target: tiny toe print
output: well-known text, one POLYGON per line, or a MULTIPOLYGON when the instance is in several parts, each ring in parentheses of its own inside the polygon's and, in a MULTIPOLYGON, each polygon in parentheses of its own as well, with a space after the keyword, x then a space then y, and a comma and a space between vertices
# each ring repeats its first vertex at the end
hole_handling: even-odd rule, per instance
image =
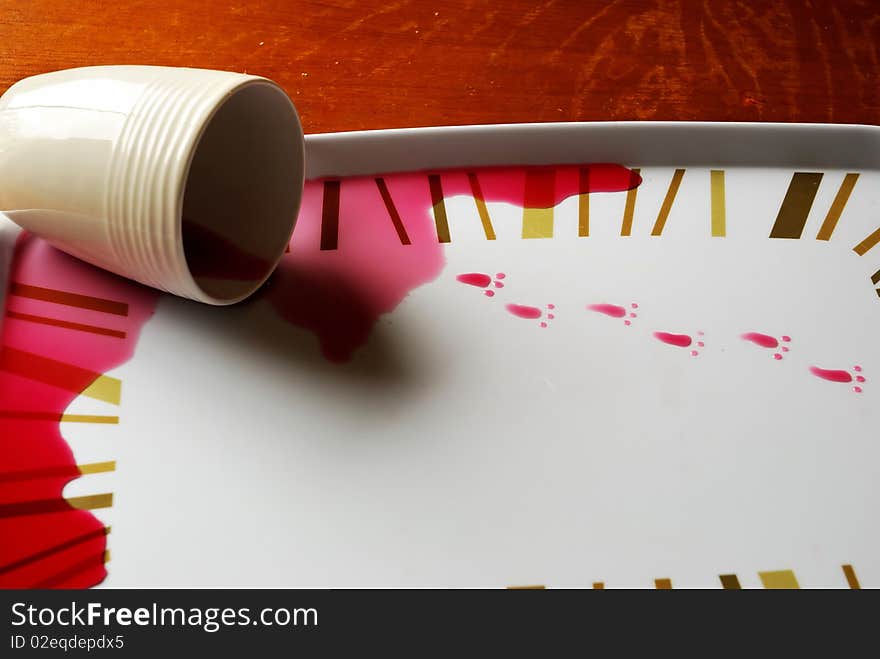
POLYGON ((490 285, 497 289, 502 289, 505 285, 502 280, 506 278, 506 273, 500 272, 493 277, 485 273, 466 273, 460 274, 455 278, 459 282, 471 286, 485 289, 483 292, 485 296, 490 298, 495 296, 495 291, 490 288, 490 285))
MULTIPOLYGON (((624 319, 624 326, 631 326, 633 321, 639 315, 634 311, 629 311, 624 307, 619 305, 604 303, 599 303, 595 304, 591 304, 586 307, 587 310, 602 314, 613 318, 624 319)), ((638 309, 638 303, 630 303, 630 309, 638 309)))
MULTIPOLYGON (((853 382, 862 383, 866 383, 866 378, 861 374, 862 368, 857 365, 852 369, 856 374, 854 377, 849 371, 840 369, 826 369, 815 366, 811 366, 809 370, 814 376, 827 381, 838 383, 848 384, 853 382)), ((856 393, 862 393, 863 389, 858 383, 852 389, 856 393)))
POLYGON ((538 327, 545 328, 549 327, 549 322, 556 318, 553 312, 556 308, 554 304, 546 304, 547 312, 538 307, 515 304, 507 304, 505 308, 511 314, 519 318, 536 320, 537 319, 542 319, 538 327))
POLYGON ((786 345, 781 345, 781 343, 787 343, 791 342, 791 337, 787 335, 783 335, 779 339, 770 335, 757 332, 748 332, 741 335, 742 339, 762 348, 770 350, 779 350, 773 353, 772 358, 777 361, 783 360, 783 353, 789 352, 790 348, 786 345))

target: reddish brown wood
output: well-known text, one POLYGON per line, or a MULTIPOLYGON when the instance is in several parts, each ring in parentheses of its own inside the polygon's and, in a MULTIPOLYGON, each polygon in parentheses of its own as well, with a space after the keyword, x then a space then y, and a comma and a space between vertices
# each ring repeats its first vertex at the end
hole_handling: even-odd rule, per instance
POLYGON ((145 63, 227 69, 264 75, 278 81, 297 102, 307 132, 427 125, 572 120, 737 120, 880 123, 880 7, 876 0, 566 0, 538 3, 525 0, 382 1, 340 0, 202 2, 194 0, 105 3, 82 0, 0 0, 0 91, 23 76, 55 69, 94 64, 145 63))

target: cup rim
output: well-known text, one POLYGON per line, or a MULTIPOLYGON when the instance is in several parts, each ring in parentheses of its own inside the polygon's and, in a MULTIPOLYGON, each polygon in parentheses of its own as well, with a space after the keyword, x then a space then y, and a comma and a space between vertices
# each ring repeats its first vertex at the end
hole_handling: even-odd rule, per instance
MULTIPOLYGON (((274 272, 285 253, 285 248, 290 241, 302 202, 305 173, 305 147, 302 126, 297 109, 287 93, 275 81, 259 76, 249 75, 227 88, 208 113, 204 115, 197 130, 193 132, 186 144, 186 154, 181 174, 177 179, 175 194, 175 249, 185 280, 184 284, 193 299, 217 306, 228 306, 243 301, 258 291, 274 272), (218 112, 227 102, 244 89, 255 86, 264 86, 273 90, 288 103, 295 124, 294 128, 299 136, 299 145, 301 165, 295 211, 284 241, 279 248, 264 276, 255 282, 245 293, 227 298, 219 298, 206 292, 198 283, 190 270, 184 247, 182 228, 183 209, 185 193, 192 165, 196 152, 207 129, 218 112)), ((298 182, 292 181, 292 185, 298 182)))

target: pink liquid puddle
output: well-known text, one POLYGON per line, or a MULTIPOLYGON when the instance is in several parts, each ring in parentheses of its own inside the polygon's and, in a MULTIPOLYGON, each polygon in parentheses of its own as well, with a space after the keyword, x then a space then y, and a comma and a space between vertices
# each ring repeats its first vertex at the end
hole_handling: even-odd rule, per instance
POLYGON ((10 280, 15 283, 7 300, 7 317, 3 325, 0 358, 0 528, 0 588, 49 587, 79 588, 92 586, 105 579, 104 553, 106 541, 104 526, 90 511, 73 509, 61 495, 65 484, 81 475, 71 450, 60 433, 59 419, 74 399, 103 373, 127 361, 133 355, 141 328, 155 311, 157 292, 93 267, 57 251, 38 238, 25 234, 18 243, 10 280), (88 296, 71 299, 81 305, 55 303, 22 295, 24 285, 88 296), (80 329, 36 323, 25 318, 37 316, 79 325, 80 329), (110 330, 112 335, 97 333, 95 329, 110 330))
MULTIPOLYGON (((439 196, 471 195, 486 202, 506 202, 525 207, 548 208, 571 196, 589 192, 621 192, 640 185, 642 179, 631 170, 616 164, 592 164, 538 167, 511 167, 453 170, 436 173, 405 173, 382 176, 384 191, 373 177, 348 178, 341 181, 310 181, 305 184, 302 206, 288 252, 260 296, 268 300, 284 320, 316 334, 322 354, 331 362, 349 361, 356 350, 366 343, 379 316, 394 310, 412 290, 437 278, 446 263, 432 209, 439 196)), ((449 240, 455 241, 456 218, 448 217, 449 240)), ((483 290, 486 297, 494 297, 494 290, 483 290)))
POLYGON ((765 334, 754 332, 747 332, 740 337, 744 340, 749 341, 763 348, 777 348, 779 344, 776 338, 765 334))
POLYGON ((604 304, 592 304, 587 306, 587 309, 596 312, 615 318, 622 318, 627 315, 626 309, 624 307, 616 305, 602 303, 604 304))
POLYGON ((660 341, 666 344, 683 348, 689 347, 692 343, 692 339, 689 335, 683 334, 678 334, 663 332, 654 332, 653 336, 660 341))
MULTIPOLYGON (((536 319, 542 317, 542 310, 536 307, 514 304, 507 304, 505 308, 508 312, 517 317, 525 319, 536 319)), ((541 325, 546 327, 546 324, 541 325)))
POLYGON ((827 369, 823 369, 812 365, 809 370, 815 376, 828 381, 843 383, 847 383, 852 382, 853 379, 851 374, 845 370, 827 369))

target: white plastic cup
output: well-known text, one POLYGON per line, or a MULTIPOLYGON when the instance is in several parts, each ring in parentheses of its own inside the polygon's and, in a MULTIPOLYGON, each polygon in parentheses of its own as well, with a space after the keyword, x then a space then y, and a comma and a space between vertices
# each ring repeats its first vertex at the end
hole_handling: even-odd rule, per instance
POLYGON ((64 251, 103 268, 173 294, 216 305, 234 304, 256 291, 276 267, 291 236, 301 200, 304 176, 304 140, 295 106, 279 85, 261 77, 209 70, 144 66, 101 66, 60 71, 27 78, 13 85, 0 99, 0 208, 17 224, 64 251))

